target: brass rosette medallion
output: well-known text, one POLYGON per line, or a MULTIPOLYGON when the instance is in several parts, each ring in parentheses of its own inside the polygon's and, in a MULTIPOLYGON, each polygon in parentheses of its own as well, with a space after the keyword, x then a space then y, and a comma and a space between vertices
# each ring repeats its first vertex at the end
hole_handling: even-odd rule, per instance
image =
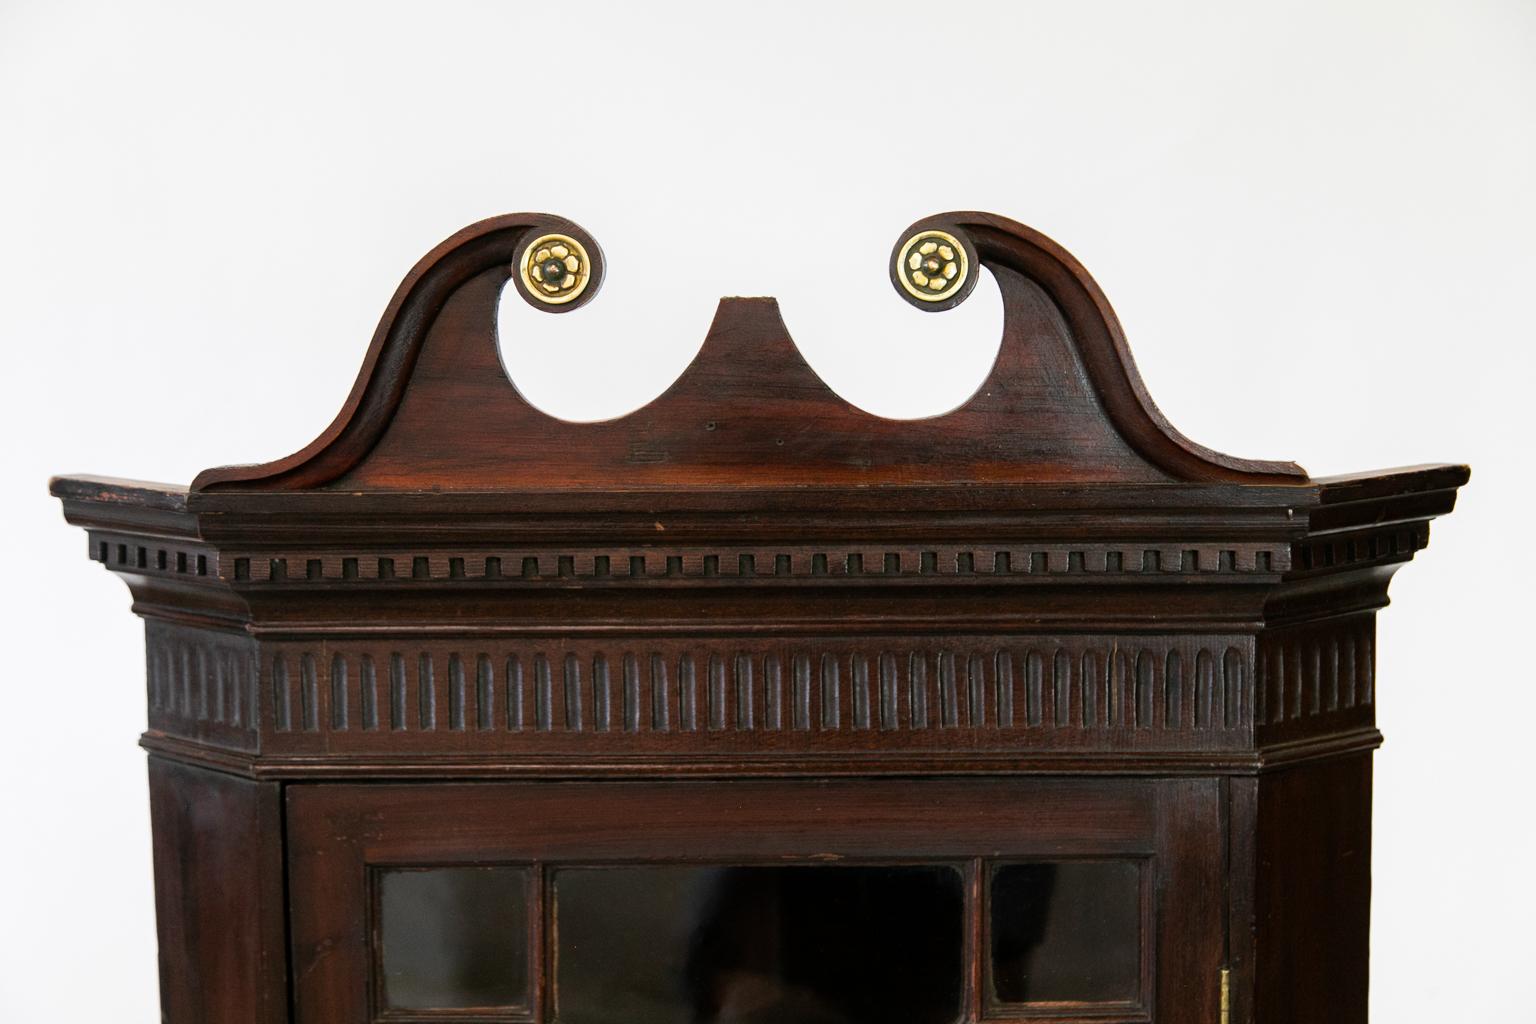
POLYGON ((562 305, 577 299, 587 289, 592 269, 588 251, 577 241, 568 235, 553 233, 537 237, 525 250, 518 266, 522 283, 527 293, 539 302, 551 305, 562 305))
POLYGON ((912 235, 899 247, 894 270, 897 280, 910 296, 922 302, 941 302, 960 295, 970 273, 969 259, 965 248, 955 236, 943 231, 931 229, 912 235))

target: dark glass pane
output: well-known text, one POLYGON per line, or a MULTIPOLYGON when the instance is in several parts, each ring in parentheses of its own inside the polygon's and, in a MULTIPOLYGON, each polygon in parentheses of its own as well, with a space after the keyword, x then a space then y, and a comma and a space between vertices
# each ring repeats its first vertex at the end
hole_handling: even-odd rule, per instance
POLYGON ((529 954, 528 870, 508 867, 447 867, 385 871, 380 878, 381 954, 385 1006, 404 1009, 518 1006, 528 1004, 529 954))
POLYGON ((1141 932, 1140 868, 1135 861, 1011 864, 995 868, 991 883, 992 986, 997 999, 1006 1002, 1052 1002, 1056 1001, 1133 1002, 1140 997, 1141 932))
POLYGON ((963 889, 959 871, 947 866, 821 866, 709 867, 668 865, 564 869, 555 874, 556 1010, 561 1024, 944 1024, 958 1017, 962 987, 963 889))

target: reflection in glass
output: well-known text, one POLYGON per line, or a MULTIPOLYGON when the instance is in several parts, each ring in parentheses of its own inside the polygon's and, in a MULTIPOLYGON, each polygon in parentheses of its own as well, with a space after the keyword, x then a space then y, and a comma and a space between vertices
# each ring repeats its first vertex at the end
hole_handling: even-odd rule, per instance
POLYGON ((556 1005, 560 1024, 947 1024, 958 1017, 962 987, 963 893, 959 871, 947 866, 797 866, 719 867, 670 865, 562 869, 555 874, 556 1005))
POLYGON ((528 1004, 529 951, 528 870, 514 867, 443 867, 423 869, 392 870, 381 873, 379 889, 381 955, 384 1003, 391 1008, 408 1009, 518 1006, 528 1004))
POLYGON ((1005 1002, 1052 1002, 1056 1001, 1135 1002, 1140 996, 1141 899, 1139 865, 1133 861, 1069 862, 1012 864, 996 867, 991 880, 990 930, 992 955, 991 978, 996 999, 1005 1002))

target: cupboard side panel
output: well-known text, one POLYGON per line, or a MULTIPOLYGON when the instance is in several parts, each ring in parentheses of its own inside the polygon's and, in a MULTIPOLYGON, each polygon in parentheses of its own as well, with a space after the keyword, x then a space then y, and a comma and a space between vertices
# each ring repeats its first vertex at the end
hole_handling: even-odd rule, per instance
POLYGON ((284 941, 281 798, 279 784, 255 782, 151 756, 149 767, 162 1016, 163 1024, 282 1024, 288 1020, 287 970, 284 941))
POLYGON ((1366 1024, 1368 1017, 1372 760, 1369 754, 1308 764, 1259 777, 1255 858, 1254 942, 1255 1024, 1366 1024))

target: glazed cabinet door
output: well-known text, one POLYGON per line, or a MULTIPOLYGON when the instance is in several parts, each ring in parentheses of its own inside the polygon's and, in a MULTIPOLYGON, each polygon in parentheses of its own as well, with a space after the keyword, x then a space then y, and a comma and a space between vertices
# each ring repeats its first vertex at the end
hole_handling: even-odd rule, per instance
POLYGON ((1074 1021, 1215 1024, 1224 951, 1222 834, 1215 781, 954 780, 296 785, 287 794, 293 982, 299 1024, 358 1022, 555 1022, 563 1024, 945 1024, 964 1021, 1074 1021))

